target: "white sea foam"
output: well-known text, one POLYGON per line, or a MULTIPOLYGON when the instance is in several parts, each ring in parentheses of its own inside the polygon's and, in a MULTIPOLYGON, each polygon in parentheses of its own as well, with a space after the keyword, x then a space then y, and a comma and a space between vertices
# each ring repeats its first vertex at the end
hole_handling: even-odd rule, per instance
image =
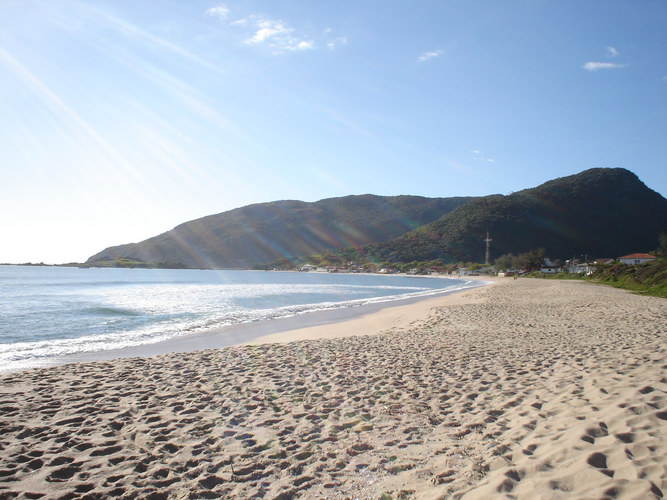
POLYGON ((477 285, 463 280, 439 279, 393 276, 218 271, 39 268, 0 266, 0 310, 8 311, 0 316, 0 372, 41 365, 53 358, 88 352, 95 352, 156 343, 211 328, 287 317, 315 312, 422 297, 477 285))

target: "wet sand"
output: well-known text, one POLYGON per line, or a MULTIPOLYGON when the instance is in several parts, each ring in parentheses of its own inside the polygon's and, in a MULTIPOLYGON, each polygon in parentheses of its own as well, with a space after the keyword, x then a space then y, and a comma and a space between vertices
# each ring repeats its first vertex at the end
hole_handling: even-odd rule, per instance
POLYGON ((662 498, 667 490, 667 301, 578 282, 502 278, 494 285, 381 311, 348 321, 274 334, 249 345, 136 358, 71 364, 0 376, 0 498, 118 497, 177 498, 263 497, 272 498, 408 498, 662 498))

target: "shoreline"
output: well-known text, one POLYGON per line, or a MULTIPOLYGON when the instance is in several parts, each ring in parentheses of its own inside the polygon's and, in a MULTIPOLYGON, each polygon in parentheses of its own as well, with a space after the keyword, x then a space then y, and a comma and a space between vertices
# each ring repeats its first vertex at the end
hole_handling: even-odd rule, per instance
POLYGON ((73 363, 104 361, 125 358, 150 357, 165 354, 247 345, 295 340, 337 336, 336 332, 343 331, 342 337, 357 334, 368 334, 364 328, 374 325, 385 328, 393 326, 391 321, 403 321, 403 318, 418 319, 441 298, 460 294, 473 289, 493 283, 489 280, 466 276, 466 281, 479 283, 462 289, 446 290, 425 296, 383 301, 338 309, 315 311, 288 317, 271 319, 212 328, 174 337, 157 342, 115 349, 84 352, 53 357, 46 359, 38 366, 4 371, 0 369, 0 374, 18 372, 35 368, 48 368, 73 363), (357 333, 347 334, 350 327, 357 333), (318 331, 327 332, 320 335, 318 331))
POLYGON ((449 306, 463 303, 469 300, 467 293, 496 284, 499 278, 486 278, 466 277, 469 281, 481 283, 479 285, 445 292, 426 297, 397 301, 384 307, 371 308, 367 311, 337 321, 303 325, 291 325, 291 328, 268 332, 251 340, 247 345, 257 345, 271 343, 284 343, 307 340, 330 339, 364 335, 377 335, 393 328, 404 328, 426 318, 432 310, 438 307, 449 306))
POLYGON ((298 333, 304 340, 266 343, 154 356, 72 364, 0 375, 0 497, 30 498, 92 495, 96 497, 301 498, 446 498, 662 498, 667 490, 667 307, 665 299, 637 296, 614 288, 567 281, 500 278, 494 284, 413 304, 422 310, 416 316, 391 308, 374 316, 397 313, 392 328, 373 330, 372 315, 337 324, 342 337, 306 340, 315 331, 328 336, 323 326, 298 333), (354 328, 382 334, 344 336, 354 328))

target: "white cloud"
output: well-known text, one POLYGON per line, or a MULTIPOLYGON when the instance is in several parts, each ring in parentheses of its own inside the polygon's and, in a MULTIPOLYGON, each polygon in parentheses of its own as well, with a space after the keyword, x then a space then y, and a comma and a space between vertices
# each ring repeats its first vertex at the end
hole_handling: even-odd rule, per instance
POLYGON ((587 62, 581 67, 588 71, 595 71, 603 69, 615 69, 622 68, 626 66, 625 64, 621 64, 605 62, 587 62))
POLYGON ((250 26, 253 31, 253 35, 243 41, 248 45, 267 46, 276 54, 299 51, 311 50, 315 48, 315 42, 302 36, 296 35, 294 29, 283 22, 279 20, 273 20, 252 15, 244 19, 234 21, 231 25, 244 26, 250 26))
MULTIPOLYGON (((329 41, 326 45, 330 50, 334 50, 335 49, 339 46, 347 44, 347 38, 343 36, 344 37, 338 37, 333 40, 329 41)), ((327 32, 331 32, 329 28, 327 32)))
POLYGON ((302 52, 316 49, 318 45, 327 47, 332 50, 348 42, 344 36, 332 38, 332 28, 325 28, 322 36, 331 39, 326 43, 324 39, 320 45, 313 39, 303 34, 299 33, 292 27, 284 21, 267 17, 262 15, 252 14, 240 19, 229 20, 230 10, 222 4, 207 10, 206 14, 220 21, 224 21, 224 25, 239 29, 241 34, 244 45, 267 48, 274 54, 282 54, 292 52, 302 52))
MULTIPOLYGON (((581 67, 586 70, 591 72, 600 70, 615 69, 623 68, 627 66, 627 64, 623 64, 608 62, 588 61, 581 67)), ((611 59, 616 58, 619 54, 615 47, 611 46, 606 46, 606 56, 611 59)))
POLYGON ((473 156, 473 161, 481 161, 489 163, 495 163, 495 159, 493 158, 489 158, 485 155, 483 151, 475 149, 476 150, 471 150, 470 152, 473 156))
POLYGON ((437 50, 424 52, 418 57, 419 62, 425 62, 432 59, 437 58, 443 55, 443 51, 439 49, 437 50))
POLYGON ((256 26, 258 29, 252 37, 246 40, 246 43, 262 43, 274 36, 280 34, 286 36, 291 31, 279 23, 275 23, 271 21, 260 21, 256 26))
POLYGON ((212 7, 206 10, 206 14, 211 17, 213 17, 221 21, 227 19, 229 15, 230 11, 227 7, 223 5, 218 5, 220 6, 212 7))

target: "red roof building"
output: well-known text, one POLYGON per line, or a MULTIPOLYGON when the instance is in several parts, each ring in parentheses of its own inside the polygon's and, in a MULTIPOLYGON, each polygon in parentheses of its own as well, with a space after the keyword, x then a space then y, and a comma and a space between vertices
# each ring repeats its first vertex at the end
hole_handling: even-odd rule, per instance
POLYGON ((622 263, 629 264, 629 265, 640 264, 654 260, 656 257, 652 255, 645 253, 633 253, 625 256, 619 257, 619 261, 622 263))

